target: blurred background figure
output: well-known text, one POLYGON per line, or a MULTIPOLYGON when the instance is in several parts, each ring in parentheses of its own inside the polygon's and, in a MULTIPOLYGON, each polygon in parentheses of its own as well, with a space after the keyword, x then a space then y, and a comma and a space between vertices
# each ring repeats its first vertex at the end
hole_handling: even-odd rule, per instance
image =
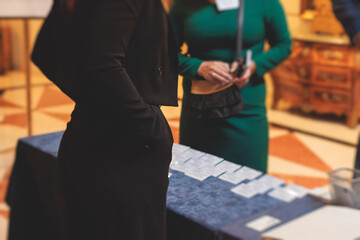
POLYGON ((283 8, 278 0, 254 0, 245 2, 244 29, 243 33, 244 51, 250 49, 253 53, 253 61, 250 68, 244 77, 243 81, 248 83, 240 90, 245 104, 243 111, 228 119, 194 119, 187 116, 184 112, 191 86, 191 80, 200 77, 213 82, 224 82, 229 77, 230 65, 234 60, 236 54, 237 8, 229 10, 219 11, 213 1, 191 0, 175 0, 170 10, 170 16, 175 28, 179 47, 186 41, 189 48, 185 55, 179 55, 179 71, 184 78, 183 87, 184 91, 182 112, 180 124, 180 143, 187 145, 199 150, 213 154, 234 162, 267 172, 268 144, 268 124, 265 105, 265 87, 263 75, 278 65, 290 55, 291 41, 283 8), (264 52, 264 42, 269 41, 271 47, 269 51, 264 52))
MULTIPOLYGON (((359 0, 332 0, 333 9, 337 17, 342 24, 351 41, 358 50, 360 49, 360 10, 359 6, 360 2, 359 0)), ((360 170, 360 136, 359 138, 358 147, 355 163, 355 168, 360 170)))
POLYGON ((332 0, 333 8, 334 11, 338 19, 339 19, 348 35, 357 48, 360 48, 360 10, 359 6, 360 2, 359 0, 332 0))

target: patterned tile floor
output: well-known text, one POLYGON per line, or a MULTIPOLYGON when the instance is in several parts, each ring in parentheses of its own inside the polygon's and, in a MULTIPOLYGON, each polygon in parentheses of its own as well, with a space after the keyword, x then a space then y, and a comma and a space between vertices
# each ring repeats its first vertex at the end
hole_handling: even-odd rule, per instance
MULTIPOLYGON (((272 126, 270 127, 269 174, 285 179, 289 183, 295 183, 309 188, 324 187, 328 184, 326 172, 341 167, 352 167, 355 155, 355 148, 347 145, 343 145, 338 143, 272 126)), ((0 240, 6 239, 6 226, 8 222, 9 209, 4 202, 9 177, 14 158, 14 152, 18 138, 27 136, 27 129, 25 91, 21 86, 4 92, 0 92, 0 240)), ((72 101, 61 93, 58 89, 47 82, 41 82, 32 87, 32 96, 33 126, 34 134, 39 134, 63 130, 70 118, 70 114, 74 105, 72 101)), ((164 107, 163 110, 173 131, 176 142, 179 134, 179 122, 180 108, 176 108, 164 107)))

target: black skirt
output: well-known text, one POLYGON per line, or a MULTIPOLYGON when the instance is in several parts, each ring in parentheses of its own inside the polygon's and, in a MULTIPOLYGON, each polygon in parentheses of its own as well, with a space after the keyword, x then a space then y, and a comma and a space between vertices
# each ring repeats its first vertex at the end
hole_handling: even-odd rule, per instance
POLYGON ((66 202, 66 217, 65 238, 71 240, 87 239, 108 240, 166 240, 166 197, 168 185, 168 172, 173 141, 170 129, 159 108, 155 107, 164 127, 158 134, 163 135, 156 145, 150 147, 142 144, 129 132, 125 122, 121 123, 115 121, 111 118, 110 109, 103 109, 95 114, 91 109, 81 108, 77 106, 72 115, 72 119, 65 132, 60 147, 58 160, 60 166, 66 202))

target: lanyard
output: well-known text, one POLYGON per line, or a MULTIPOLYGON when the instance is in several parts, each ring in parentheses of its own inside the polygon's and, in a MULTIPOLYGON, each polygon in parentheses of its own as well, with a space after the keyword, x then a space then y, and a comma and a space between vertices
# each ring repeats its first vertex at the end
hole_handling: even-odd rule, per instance
POLYGON ((244 0, 239 0, 240 6, 239 5, 237 20, 238 20, 237 24, 237 28, 236 47, 236 59, 237 61, 241 61, 242 59, 243 39, 243 34, 244 16, 244 0))

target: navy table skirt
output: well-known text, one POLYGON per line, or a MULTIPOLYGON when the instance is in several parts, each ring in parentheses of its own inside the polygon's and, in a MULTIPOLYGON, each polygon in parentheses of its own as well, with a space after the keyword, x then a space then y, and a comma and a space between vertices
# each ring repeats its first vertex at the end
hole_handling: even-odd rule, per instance
MULTIPOLYGON (((167 216, 168 240, 218 240, 234 239, 253 240, 260 239, 261 232, 246 228, 246 223, 265 214, 281 219, 282 223, 289 221, 324 205, 323 203, 309 197, 299 198, 289 203, 271 197, 267 194, 258 194, 254 197, 248 198, 238 195, 231 191, 236 185, 219 179, 215 177, 209 177, 202 181, 189 177, 180 171, 170 170, 171 176, 167 199, 167 216)), ((59 175, 55 162, 59 145, 63 132, 57 132, 49 134, 20 139, 17 148, 16 160, 11 177, 7 197, 7 201, 11 207, 9 236, 10 240, 30 239, 45 240, 56 240, 57 232, 61 230, 65 220, 62 209, 64 204, 60 186, 59 175)))

